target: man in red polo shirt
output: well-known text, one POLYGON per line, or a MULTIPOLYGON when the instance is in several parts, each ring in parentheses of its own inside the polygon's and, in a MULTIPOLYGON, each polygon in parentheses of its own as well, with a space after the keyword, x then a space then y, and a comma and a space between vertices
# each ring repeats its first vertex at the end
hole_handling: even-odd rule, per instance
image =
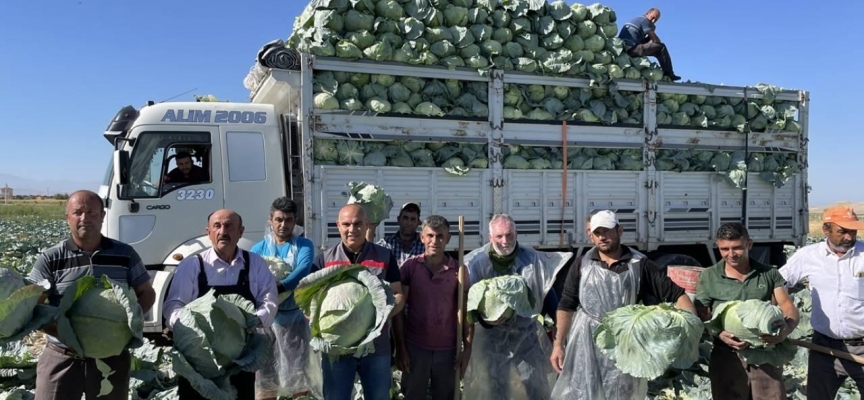
MULTIPOLYGON (((396 365, 403 373, 401 385, 406 400, 427 400, 427 387, 431 392, 431 400, 449 400, 453 398, 456 385, 455 372, 458 367, 463 375, 471 354, 473 327, 463 320, 462 355, 457 361, 456 356, 457 340, 456 336, 458 299, 458 261, 445 253, 445 248, 450 238, 448 220, 435 214, 425 220, 419 237, 425 248, 423 254, 407 259, 400 268, 402 288, 406 301, 406 311, 394 320, 394 335, 396 342, 396 365)), ((462 268, 464 286, 462 295, 466 297, 470 283, 466 268, 462 268)))

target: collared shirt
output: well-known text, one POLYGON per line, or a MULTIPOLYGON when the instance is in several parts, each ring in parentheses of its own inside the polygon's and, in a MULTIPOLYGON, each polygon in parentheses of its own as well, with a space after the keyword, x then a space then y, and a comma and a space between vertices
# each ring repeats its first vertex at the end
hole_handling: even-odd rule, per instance
MULTIPOLYGON (((36 282, 46 279, 51 285, 47 293, 49 302, 52 306, 57 306, 66 290, 80 278, 89 275, 99 278, 104 275, 118 283, 127 285, 132 289, 150 281, 150 277, 146 270, 144 265, 139 256, 132 247, 127 244, 103 236, 98 249, 92 253, 82 250, 69 238, 46 250, 38 256, 35 264, 28 277, 30 281, 36 282)), ((52 336, 48 335, 48 342, 65 348, 57 339, 52 336)))
POLYGON ((417 255, 421 255, 425 253, 425 247, 420 238, 419 234, 415 234, 414 239, 411 245, 408 249, 404 249, 398 232, 390 236, 380 240, 377 244, 391 250, 396 258, 397 264, 401 266, 406 260, 417 255))
MULTIPOLYGON (((664 269, 661 269, 656 263, 645 257, 640 263, 640 285, 637 295, 637 302, 642 302, 646 304, 655 304, 661 302, 670 302, 675 303, 680 296, 684 295, 685 291, 671 280, 664 269)), ((583 256, 579 256, 572 264, 566 278, 563 289, 562 297, 558 305, 559 310, 574 312, 580 307, 579 290, 581 279, 581 266, 583 256)), ((632 258, 632 253, 627 246, 622 245, 623 252, 619 260, 611 265, 605 265, 610 270, 620 275, 629 269, 629 263, 632 258)), ((593 260, 606 264, 601 260, 598 252, 593 260)))
MULTIPOLYGON (((172 281, 171 287, 165 299, 163 315, 169 316, 169 324, 172 328, 178 317, 181 308, 199 297, 198 288, 198 276, 200 268, 196 257, 187 257, 178 266, 172 281)), ((271 325, 277 311, 277 292, 275 280, 266 263, 261 257, 254 253, 249 253, 250 266, 249 273, 249 281, 250 289, 257 302, 256 313, 264 327, 271 325)), ((219 258, 212 246, 201 254, 204 271, 211 286, 220 286, 235 285, 238 280, 240 271, 245 268, 242 252, 239 248, 230 264, 219 258)))
POLYGON ((787 281, 787 287, 793 287, 804 279, 808 280, 813 299, 813 308, 811 318, 811 324, 815 331, 836 339, 854 339, 864 337, 864 242, 856 241, 855 246, 842 256, 837 256, 828 246, 825 241, 800 248, 779 271, 787 281))
POLYGON ((750 270, 742 281, 730 277, 726 274, 725 261, 722 260, 716 264, 702 271, 699 278, 695 300, 696 306, 712 308, 715 303, 738 300, 753 300, 770 301, 775 288, 784 287, 785 281, 777 269, 772 266, 762 264, 750 258, 750 270))
MULTIPOLYGON (((405 327, 405 340, 414 345, 427 350, 444 350, 456 348, 456 329, 458 301, 458 262, 447 255, 441 268, 433 273, 426 263, 425 255, 420 255, 408 259, 400 268, 402 285, 409 288, 406 300, 406 308, 410 308, 410 312, 406 311, 407 317, 405 327)), ((466 286, 463 290, 468 290, 469 282, 465 282, 466 286)))

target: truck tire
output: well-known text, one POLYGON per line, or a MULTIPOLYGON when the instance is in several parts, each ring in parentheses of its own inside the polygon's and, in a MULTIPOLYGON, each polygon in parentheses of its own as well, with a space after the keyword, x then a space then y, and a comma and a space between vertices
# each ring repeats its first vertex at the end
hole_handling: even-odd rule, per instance
POLYGON ((669 265, 673 265, 692 266, 702 267, 702 265, 694 258, 690 256, 682 254, 667 253, 665 254, 661 254, 655 257, 652 257, 653 261, 662 269, 666 269, 669 265))

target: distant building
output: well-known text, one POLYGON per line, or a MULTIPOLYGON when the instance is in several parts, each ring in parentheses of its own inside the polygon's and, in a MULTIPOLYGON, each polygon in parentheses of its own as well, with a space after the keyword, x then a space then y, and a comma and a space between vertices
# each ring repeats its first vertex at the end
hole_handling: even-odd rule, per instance
POLYGON ((13 194, 13 188, 7 187, 0 187, 0 199, 10 198, 10 199, 14 197, 13 194))

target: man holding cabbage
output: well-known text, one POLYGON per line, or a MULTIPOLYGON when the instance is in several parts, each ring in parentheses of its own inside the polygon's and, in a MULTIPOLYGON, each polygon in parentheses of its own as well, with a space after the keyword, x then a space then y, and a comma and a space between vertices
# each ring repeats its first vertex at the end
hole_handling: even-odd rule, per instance
POLYGON ((272 361, 266 364, 258 373, 256 381, 256 396, 260 399, 275 399, 279 397, 290 397, 313 392, 320 397, 321 383, 319 360, 311 354, 309 325, 302 312, 294 300, 293 291, 301 280, 311 272, 314 253, 314 246, 310 240, 295 233, 296 219, 298 208, 296 203, 287 197, 280 197, 273 201, 268 219, 270 231, 263 240, 253 245, 251 252, 261 255, 267 260, 275 277, 280 303, 272 328, 275 338, 272 361))
POLYGON ((340 209, 337 222, 342 242, 316 255, 313 265, 315 272, 303 279, 295 293, 302 308, 312 310, 307 304, 312 304, 319 314, 311 316, 313 328, 313 344, 320 347, 322 354, 323 387, 325 400, 349 400, 354 386, 354 375, 359 374, 364 396, 366 400, 386 400, 390 398, 391 374, 390 318, 401 311, 404 301, 400 282, 401 278, 397 262, 390 250, 366 240, 368 222, 365 210, 360 204, 348 204, 340 209), (371 313, 368 317, 375 322, 375 330, 370 333, 362 323, 366 318, 353 319, 351 313, 341 312, 320 317, 326 312, 342 310, 346 307, 353 311, 370 309, 371 313), (357 265, 365 267, 361 274, 346 267, 357 265), (361 304, 350 304, 359 291, 361 304), (352 274, 355 278, 345 279, 337 274, 352 274), (373 282, 365 280, 370 272, 373 282), (374 308, 367 307, 370 302, 374 304, 374 308), (387 315, 381 315, 383 309, 387 315), (318 298, 323 298, 318 304, 318 298))
MULTIPOLYGON (((850 206, 835 206, 824 211, 822 217, 824 241, 806 246, 798 250, 780 270, 790 289, 807 279, 813 297, 813 307, 810 321, 813 329, 812 343, 864 357, 864 242, 857 241, 857 233, 864 228, 864 224, 850 206)), ((812 399, 833 399, 846 378, 853 378, 860 392, 864 392, 864 366, 814 351, 809 352, 807 378, 807 396, 812 399)))
POLYGON ((607 209, 594 214, 589 221, 590 236, 595 246, 574 262, 568 273, 557 313, 557 332, 550 361, 553 368, 560 374, 551 395, 553 399, 575 399, 642 400, 647 396, 647 379, 634 377, 621 372, 611 360, 596 347, 594 337, 604 315, 622 307, 642 302, 647 304, 661 302, 674 303, 677 308, 695 313, 695 308, 683 289, 670 280, 665 271, 641 253, 621 243, 622 229, 615 213, 607 209))
MULTIPOLYGON (((70 230, 70 238, 46 250, 40 254, 28 278, 30 282, 48 281, 50 288, 39 300, 40 305, 47 299, 52 306, 59 306, 66 293, 75 295, 78 280, 83 281, 89 276, 107 277, 133 291, 138 302, 131 307, 140 307, 140 313, 128 312, 139 316, 149 311, 155 300, 155 293, 151 285, 149 276, 139 256, 131 246, 103 236, 100 232, 105 214, 102 200, 94 191, 75 191, 69 198, 66 205, 65 217, 70 230)), ((97 360, 87 355, 88 344, 95 342, 101 352, 108 351, 113 338, 106 333, 80 331, 73 318, 73 334, 58 328, 57 324, 52 324, 44 328, 47 338, 47 345, 37 361, 36 396, 39 400, 58 399, 79 400, 84 394, 89 399, 98 397, 107 400, 127 400, 130 375, 130 355, 125 343, 116 343, 115 355, 97 360), (102 379, 99 369, 99 362, 113 370, 108 379, 113 387, 109 393, 99 393, 102 379), (69 346, 67 338, 71 338, 81 344, 69 346), (83 348, 86 354, 76 354, 75 347, 83 348), (89 337, 75 337, 89 334, 89 337)), ((141 338, 142 332, 137 331, 132 335, 141 338)), ((106 310, 94 310, 90 310, 103 314, 106 310)), ((127 323, 131 326, 133 321, 125 321, 119 325, 127 323)), ((117 327, 117 336, 123 331, 117 327)))
POLYGON ((468 317, 482 325, 474 331, 472 355, 464 379, 464 398, 473 400, 524 399, 549 399, 556 375, 547 361, 552 350, 550 340, 537 316, 553 314, 557 303, 557 297, 552 289, 555 276, 568 260, 571 253, 540 252, 518 244, 515 222, 507 214, 496 214, 489 223, 489 243, 465 256, 471 284, 467 306, 468 317))
MULTIPOLYGON (((213 246, 201 253, 184 259, 178 266, 164 304, 164 313, 172 330, 177 331, 177 325, 181 325, 183 321, 178 321, 185 306, 206 295, 211 289, 215 291, 215 296, 238 295, 254 305, 254 313, 258 320, 258 327, 269 327, 275 318, 277 307, 277 295, 276 282, 265 261, 258 255, 239 248, 237 244, 242 236, 245 229, 240 215, 229 209, 220 209, 209 215, 206 231, 213 246)), ((230 376, 230 384, 236 390, 238 399, 251 400, 255 398, 255 372, 242 371, 230 376)), ((178 398, 183 400, 208 398, 200 394, 194 383, 181 376, 178 380, 178 398)))
POLYGON ((745 226, 740 223, 725 223, 718 229, 716 243, 723 260, 701 272, 697 287, 696 304, 699 315, 704 321, 712 320, 708 330, 716 334, 709 364, 709 373, 713 398, 721 399, 781 400, 787 398, 783 378, 783 360, 772 360, 781 349, 774 346, 784 341, 797 325, 799 315, 785 288, 785 281, 777 269, 749 258, 749 252, 753 243, 745 226), (765 321, 763 325, 773 332, 760 332, 762 337, 750 336, 750 328, 740 323, 740 317, 756 315, 770 316, 773 312, 779 315, 775 320, 765 321), (780 310, 775 309, 770 303, 776 303, 780 310), (713 329, 714 324, 723 328, 713 329))

